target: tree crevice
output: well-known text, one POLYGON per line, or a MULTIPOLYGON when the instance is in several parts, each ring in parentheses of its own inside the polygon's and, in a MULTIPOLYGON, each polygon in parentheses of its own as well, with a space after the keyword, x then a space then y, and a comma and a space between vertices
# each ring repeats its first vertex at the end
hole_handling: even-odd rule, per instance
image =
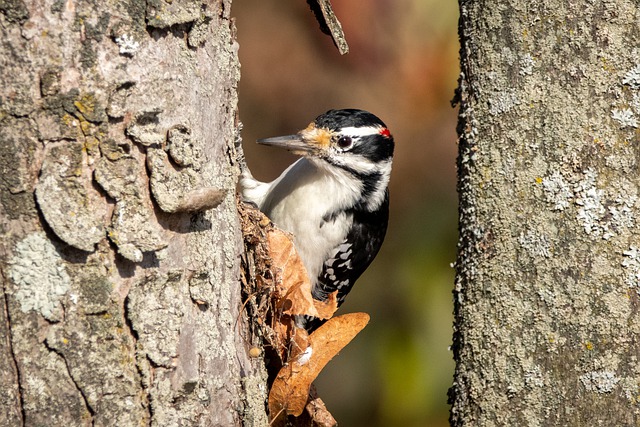
POLYGON ((123 305, 123 318, 133 342, 134 356, 136 361, 135 365, 139 378, 139 382, 143 395, 142 401, 148 417, 149 423, 153 420, 153 409, 150 403, 149 389, 152 376, 151 368, 146 372, 140 362, 140 358, 144 358, 151 367, 151 360, 146 355, 142 355, 138 349, 139 334, 134 328, 129 311, 129 297, 126 296, 123 305))
POLYGON ((56 355, 61 358, 65 366, 67 375, 73 385, 80 395, 82 399, 84 405, 91 418, 90 422, 93 427, 95 424, 95 410, 90 403, 87 396, 84 391, 80 385, 73 376, 72 371, 67 359, 63 353, 56 349, 52 347, 48 344, 47 340, 44 340, 43 344, 48 351, 56 355))
POLYGON ((22 388, 23 379, 21 377, 21 372, 19 368, 18 359, 13 346, 13 335, 11 327, 12 323, 8 307, 9 303, 7 296, 6 285, 6 279, 3 271, 0 271, 0 276, 2 276, 3 285, 3 304, 2 311, 3 309, 6 323, 5 327, 7 332, 6 339, 6 343, 7 349, 11 356, 11 364, 16 376, 17 382, 17 386, 16 388, 19 406, 19 411, 21 419, 21 425, 24 426, 26 421, 26 416, 24 406, 24 398, 22 388))

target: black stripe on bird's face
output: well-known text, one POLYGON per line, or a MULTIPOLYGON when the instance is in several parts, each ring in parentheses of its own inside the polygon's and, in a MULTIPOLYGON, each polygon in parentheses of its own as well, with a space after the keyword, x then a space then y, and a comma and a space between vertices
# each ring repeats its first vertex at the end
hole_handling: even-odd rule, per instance
POLYGON ((357 109, 342 109, 340 110, 330 110, 323 114, 317 117, 314 121, 315 126, 321 128, 336 131, 346 127, 355 127, 376 126, 382 128, 386 128, 386 125, 376 116, 366 111, 357 109))
POLYGON ((350 151, 351 154, 361 156, 372 162, 376 163, 384 161, 392 158, 394 151, 394 145, 392 137, 385 137, 379 134, 363 136, 357 139, 350 151))

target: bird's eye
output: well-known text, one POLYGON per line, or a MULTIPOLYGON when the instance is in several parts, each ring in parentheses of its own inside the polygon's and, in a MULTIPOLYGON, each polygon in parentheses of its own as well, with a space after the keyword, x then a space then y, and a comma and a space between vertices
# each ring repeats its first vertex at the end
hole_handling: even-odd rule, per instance
POLYGON ((338 139, 337 144, 339 147, 345 149, 351 147, 353 142, 351 137, 349 136, 343 136, 338 139))

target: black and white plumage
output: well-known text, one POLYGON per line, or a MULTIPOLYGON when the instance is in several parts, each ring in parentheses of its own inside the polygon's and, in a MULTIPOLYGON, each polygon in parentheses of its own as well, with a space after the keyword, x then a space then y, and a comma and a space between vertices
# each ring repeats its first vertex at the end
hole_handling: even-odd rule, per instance
MULTIPOLYGON (((240 183, 243 199, 254 203, 279 227, 293 234, 296 248, 308 272, 312 287, 312 295, 316 300, 326 301, 330 293, 338 291, 338 305, 342 303, 356 281, 376 256, 383 242, 387 229, 389 204, 388 187, 395 142, 385 124, 371 113, 355 109, 329 110, 319 116, 305 129, 294 135, 258 140, 263 144, 282 147, 303 157, 294 163, 272 182, 266 183, 255 180, 247 167, 243 171, 240 183)), ((310 330, 318 326, 320 322, 306 322, 305 327, 310 330)))

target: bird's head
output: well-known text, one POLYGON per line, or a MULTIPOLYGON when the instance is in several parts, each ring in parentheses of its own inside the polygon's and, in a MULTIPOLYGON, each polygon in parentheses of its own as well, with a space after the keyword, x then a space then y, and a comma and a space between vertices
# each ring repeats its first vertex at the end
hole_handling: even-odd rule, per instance
POLYGON ((257 140, 262 144, 284 148, 293 153, 307 157, 317 163, 327 162, 325 166, 331 166, 346 170, 357 175, 364 175, 380 173, 382 168, 390 170, 394 147, 394 140, 386 125, 376 116, 366 111, 355 109, 342 109, 340 110, 331 110, 319 116, 306 128, 294 135, 276 137, 257 140))

